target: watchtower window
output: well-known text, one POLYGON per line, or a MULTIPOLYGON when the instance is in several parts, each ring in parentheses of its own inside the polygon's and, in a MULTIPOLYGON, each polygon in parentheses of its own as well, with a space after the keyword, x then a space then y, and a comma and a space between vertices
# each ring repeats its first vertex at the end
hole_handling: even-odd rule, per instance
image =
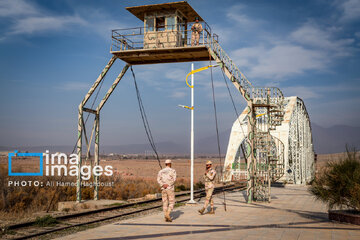
POLYGON ((175 17, 167 17, 166 20, 166 29, 169 30, 175 30, 175 17))
POLYGON ((146 32, 150 31, 154 31, 154 22, 155 18, 151 17, 145 19, 146 23, 146 32))
POLYGON ((165 29, 165 17, 156 17, 156 31, 164 31, 165 29))

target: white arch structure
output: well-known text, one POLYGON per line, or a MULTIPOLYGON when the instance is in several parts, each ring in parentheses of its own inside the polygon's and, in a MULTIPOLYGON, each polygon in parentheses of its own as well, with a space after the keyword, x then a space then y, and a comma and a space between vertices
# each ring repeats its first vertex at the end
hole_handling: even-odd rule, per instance
MULTIPOLYGON (((283 102, 284 116, 281 124, 274 129, 269 131, 276 144, 278 157, 279 161, 278 166, 284 167, 278 171, 278 176, 275 180, 297 184, 305 184, 313 179, 315 170, 314 165, 314 153, 310 119, 303 100, 295 96, 293 97, 286 97, 283 102)), ((234 123, 232 127, 224 165, 224 181, 234 181, 247 178, 246 161, 242 155, 242 151, 246 151, 246 136, 248 135, 247 120, 247 108, 246 108, 234 123)))

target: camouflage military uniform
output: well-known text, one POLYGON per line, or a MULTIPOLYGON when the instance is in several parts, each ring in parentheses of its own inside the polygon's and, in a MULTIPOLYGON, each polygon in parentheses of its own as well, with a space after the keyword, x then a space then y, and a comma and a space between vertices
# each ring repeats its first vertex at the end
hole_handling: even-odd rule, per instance
POLYGON ((174 185, 176 178, 176 171, 170 167, 168 166, 160 170, 158 174, 157 181, 161 187, 162 192, 163 210, 165 215, 170 213, 174 207, 175 202, 174 185), (162 186, 165 184, 169 185, 166 189, 162 186))
POLYGON ((209 201, 212 209, 213 209, 214 204, 212 196, 214 189, 214 184, 216 173, 216 171, 211 168, 205 173, 204 178, 205 183, 206 199, 204 205, 205 210, 208 207, 209 201))
POLYGON ((199 45, 200 34, 203 30, 201 23, 194 23, 191 28, 192 32, 191 41, 191 45, 194 46, 194 44, 197 45, 199 45))

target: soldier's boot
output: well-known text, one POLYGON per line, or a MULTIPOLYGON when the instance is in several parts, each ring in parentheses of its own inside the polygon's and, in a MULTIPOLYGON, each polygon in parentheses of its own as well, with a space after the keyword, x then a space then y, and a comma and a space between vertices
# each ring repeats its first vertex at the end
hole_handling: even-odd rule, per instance
POLYGON ((207 213, 210 214, 215 214, 214 208, 211 208, 211 211, 207 213))
POLYGON ((198 211, 202 216, 204 214, 205 208, 203 206, 203 208, 198 210, 198 211))
POLYGON ((172 222, 172 220, 170 216, 170 211, 167 211, 165 214, 165 221, 168 222, 172 222))

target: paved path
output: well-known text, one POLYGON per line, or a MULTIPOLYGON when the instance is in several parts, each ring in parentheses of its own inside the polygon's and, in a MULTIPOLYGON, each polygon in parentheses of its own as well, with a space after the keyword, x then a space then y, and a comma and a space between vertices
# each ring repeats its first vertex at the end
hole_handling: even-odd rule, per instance
POLYGON ((122 221, 77 233, 59 239, 103 239, 107 240, 114 239, 194 239, 221 239, 225 240, 230 239, 324 239, 360 239, 360 226, 328 222, 326 206, 312 198, 303 186, 288 186, 284 188, 272 188, 272 203, 265 203, 245 204, 244 192, 227 193, 227 209, 225 213, 220 194, 215 197, 216 209, 216 215, 199 215, 196 210, 201 207, 184 206, 176 209, 172 214, 174 221, 170 223, 165 223, 161 212, 146 216, 122 221))

